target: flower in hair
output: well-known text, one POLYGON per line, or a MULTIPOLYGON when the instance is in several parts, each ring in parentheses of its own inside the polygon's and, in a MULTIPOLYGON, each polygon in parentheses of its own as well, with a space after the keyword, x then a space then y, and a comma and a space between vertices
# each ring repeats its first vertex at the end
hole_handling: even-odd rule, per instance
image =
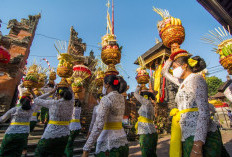
POLYGON ((60 94, 63 90, 61 88, 58 93, 60 94))
POLYGON ((113 85, 118 85, 119 84, 119 80, 114 80, 113 83, 113 85))
POLYGON ((144 95, 144 98, 147 99, 148 99, 148 95, 144 95))
POLYGON ((26 99, 30 101, 32 100, 27 96, 22 96, 21 99, 26 99))
POLYGON ((188 64, 192 67, 196 66, 198 62, 197 60, 190 58, 188 60, 188 64))

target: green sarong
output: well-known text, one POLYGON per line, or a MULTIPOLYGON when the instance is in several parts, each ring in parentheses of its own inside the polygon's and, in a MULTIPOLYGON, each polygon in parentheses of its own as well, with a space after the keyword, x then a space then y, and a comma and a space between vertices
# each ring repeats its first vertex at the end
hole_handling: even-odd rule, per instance
MULTIPOLYGON (((34 129, 37 123, 37 121, 30 121, 30 131, 31 133, 34 129)), ((28 139, 27 142, 23 149, 23 150, 27 150, 28 144, 28 139)))
POLYGON ((73 130, 75 131, 70 131, 70 135, 69 136, 67 145, 65 149, 65 153, 66 157, 73 157, 73 150, 74 148, 73 147, 75 139, 79 134, 80 130, 73 130))
POLYGON ((139 141, 142 153, 142 157, 154 157, 158 156, 156 154, 156 149, 158 138, 158 134, 156 133, 152 133, 154 134, 140 134, 139 141))
POLYGON ((3 138, 0 150, 0 157, 20 157, 25 146, 26 144, 27 146, 28 133, 20 133, 18 134, 5 134, 4 138, 3 138))
POLYGON ((68 141, 68 137, 70 136, 66 136, 64 137, 57 138, 51 139, 41 139, 39 142, 35 151, 35 157, 62 157, 64 155, 64 151, 68 141))
POLYGON ((30 121, 30 131, 31 133, 34 129, 37 123, 37 121, 30 121))
POLYGON ((95 155, 97 157, 128 157, 129 153, 129 147, 127 144, 126 146, 122 146, 118 148, 114 148, 109 151, 108 150, 105 152, 101 152, 95 155))
POLYGON ((44 122, 49 120, 49 109, 44 107, 41 107, 40 121, 40 122, 44 123, 46 123, 44 122))
MULTIPOLYGON (((205 144, 204 143, 202 150, 203 148, 203 157, 221 157, 222 153, 222 150, 223 146, 221 137, 220 132, 218 129, 217 131, 213 132, 208 132, 205 144)), ((193 145, 194 145, 194 136, 191 136, 188 138, 184 140, 186 141, 182 142, 182 149, 183 157, 189 157, 191 153, 193 145)))

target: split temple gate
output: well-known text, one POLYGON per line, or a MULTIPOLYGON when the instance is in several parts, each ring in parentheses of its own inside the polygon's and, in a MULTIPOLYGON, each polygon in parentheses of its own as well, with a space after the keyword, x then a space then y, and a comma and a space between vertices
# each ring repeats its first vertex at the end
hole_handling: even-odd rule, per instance
MULTIPOLYGON (((141 55, 146 65, 146 68, 151 71, 150 72, 152 85, 154 90, 158 92, 156 96, 155 113, 157 130, 161 133, 170 132, 170 128, 171 122, 169 116, 171 109, 176 108, 177 104, 175 102, 175 96, 178 89, 178 87, 169 81, 164 77, 162 76, 161 71, 165 61, 170 57, 171 51, 170 49, 163 45, 163 43, 157 40, 156 45, 149 49, 148 51, 141 55)), ((134 63, 135 64, 139 64, 137 59, 134 63)))
MULTIPOLYGON (((97 59, 95 59, 94 53, 92 50, 89 54, 89 56, 84 56, 84 54, 86 50, 86 43, 83 43, 81 38, 78 38, 78 34, 73 27, 71 27, 70 32, 70 37, 69 41, 68 48, 67 52, 74 58, 74 66, 77 65, 82 64, 88 67, 92 72, 96 70, 95 67, 97 63, 97 59)), ((93 88, 91 82, 93 82, 94 78, 91 78, 84 81, 84 88, 80 94, 79 92, 79 98, 82 103, 82 105, 81 122, 83 131, 86 132, 88 131, 89 125, 91 121, 92 114, 93 108, 97 103, 96 99, 92 95, 97 93, 96 92, 93 88)))
MULTIPOLYGON (((10 29, 9 34, 4 36, 0 33, 0 46, 2 46, 8 50, 11 56, 10 62, 7 64, 0 63, 0 115, 4 114, 7 111, 12 107, 14 107, 17 100, 18 96, 17 88, 25 72, 23 71, 30 53, 30 48, 32 44, 35 34, 35 33, 41 14, 33 16, 29 15, 29 19, 23 19, 19 22, 15 19, 9 21, 7 28, 10 29)), ((72 55, 75 60, 77 65, 80 61, 81 62, 88 67, 91 71, 95 71, 95 68, 97 61, 92 50, 88 56, 84 56, 84 52, 86 51, 86 43, 83 43, 81 38, 78 38, 78 33, 71 26, 70 33, 70 37, 68 47, 68 53, 72 55)), ((91 119, 91 113, 94 106, 97 102, 92 95, 90 84, 91 80, 89 79, 85 85, 85 90, 80 94, 80 98, 83 104, 82 120, 84 128, 87 127, 91 119)))
POLYGON ((23 75, 23 70, 22 70, 25 66, 26 65, 26 61, 30 53, 30 48, 33 41, 37 25, 41 16, 40 15, 31 16, 30 14, 29 19, 23 19, 19 22, 15 19, 9 21, 8 24, 7 28, 11 30, 10 31, 9 34, 4 36, 0 34, 0 46, 2 46, 8 50, 11 56, 10 62, 7 64, 0 63, 0 73, 1 71, 0 80, 0 114, 2 114, 8 110, 13 106, 14 106, 17 99, 17 87, 23 75))

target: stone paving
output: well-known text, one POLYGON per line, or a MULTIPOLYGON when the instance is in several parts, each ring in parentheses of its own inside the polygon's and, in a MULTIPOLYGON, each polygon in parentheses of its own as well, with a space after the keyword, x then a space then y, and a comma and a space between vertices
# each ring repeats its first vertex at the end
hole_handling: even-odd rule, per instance
MULTIPOLYGON (((157 152, 157 156, 160 157, 168 157, 169 155, 169 147, 170 135, 165 135, 167 136, 160 137, 158 141, 157 152)), ((223 129, 221 132, 223 140, 223 142, 227 150, 231 157, 232 155, 232 130, 224 131, 223 129)), ((137 141, 130 143, 130 153, 129 157, 141 157, 141 152, 139 144, 139 142, 137 141)))

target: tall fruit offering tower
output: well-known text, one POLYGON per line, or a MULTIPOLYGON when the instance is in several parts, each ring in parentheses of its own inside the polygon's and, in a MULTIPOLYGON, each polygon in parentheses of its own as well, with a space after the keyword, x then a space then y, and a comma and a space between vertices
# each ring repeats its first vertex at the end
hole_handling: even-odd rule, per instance
POLYGON ((112 1, 112 23, 111 21, 109 11, 110 5, 109 0, 107 6, 108 6, 107 15, 107 34, 102 37, 102 47, 101 58, 104 63, 108 66, 107 69, 108 70, 104 73, 107 75, 117 75, 120 73, 116 70, 115 65, 119 63, 120 63, 121 55, 121 49, 118 44, 114 32, 114 5, 113 0, 112 1))
POLYGON ((185 38, 185 30, 180 19, 172 17, 169 13, 169 11, 167 10, 160 9, 153 7, 153 10, 162 17, 163 20, 158 22, 157 26, 159 33, 160 36, 164 45, 167 47, 172 49, 173 52, 174 50, 180 48, 180 45, 184 42, 185 38))

